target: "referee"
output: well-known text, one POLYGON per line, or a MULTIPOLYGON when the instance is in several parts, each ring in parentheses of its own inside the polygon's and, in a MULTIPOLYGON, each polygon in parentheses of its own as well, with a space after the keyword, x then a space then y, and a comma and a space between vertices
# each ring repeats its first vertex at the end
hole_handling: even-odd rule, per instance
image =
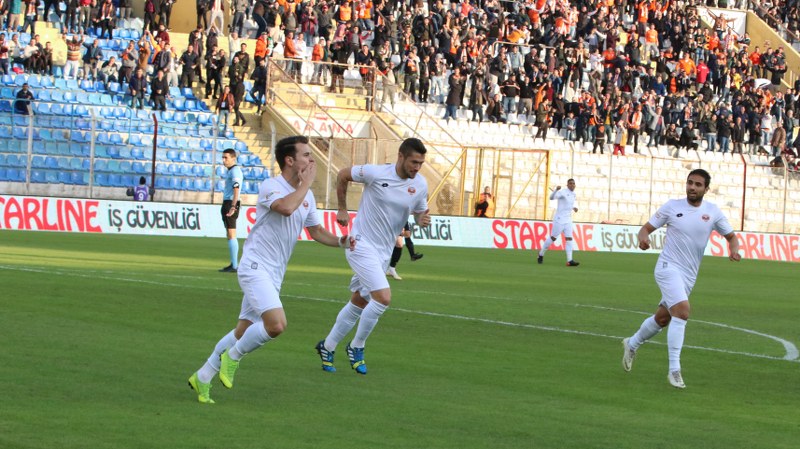
POLYGON ((223 151, 222 161, 227 170, 223 195, 223 203, 221 209, 221 214, 224 225, 226 229, 230 259, 231 263, 218 271, 223 272, 237 272, 238 266, 238 259, 239 245, 236 236, 236 222, 239 214, 240 204, 239 198, 240 194, 240 187, 243 181, 243 173, 241 169, 237 164, 237 155, 234 149, 229 148, 223 151))

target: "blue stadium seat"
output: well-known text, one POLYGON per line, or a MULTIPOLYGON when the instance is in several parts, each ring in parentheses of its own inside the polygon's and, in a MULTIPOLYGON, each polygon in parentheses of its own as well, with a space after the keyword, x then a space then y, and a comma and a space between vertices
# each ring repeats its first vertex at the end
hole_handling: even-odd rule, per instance
POLYGON ((120 173, 121 171, 120 166, 120 162, 115 160, 110 160, 107 162, 107 166, 106 170, 109 172, 114 173, 120 173))
POLYGON ((169 174, 169 165, 171 164, 161 163, 156 163, 156 173, 159 174, 169 174))
POLYGON ((20 163, 20 157, 14 154, 11 154, 6 157, 6 165, 10 167, 18 167, 23 165, 25 165, 20 163))
POLYGON ((34 103, 33 105, 33 109, 36 114, 43 115, 50 115, 52 114, 51 109, 51 104, 47 103, 34 103))
POLYGON ((55 88, 55 86, 53 80, 48 76, 43 76, 40 80, 40 86, 43 88, 47 89, 51 89, 55 88))
POLYGON ((24 75, 20 74, 15 77, 14 85, 18 87, 20 87, 24 84, 28 82, 27 75, 24 75))
POLYGON ((14 139, 23 140, 27 140, 28 138, 28 132, 27 128, 18 127, 14 127, 13 130, 13 137, 14 139))
POLYGON ((185 113, 180 111, 176 111, 174 115, 173 120, 175 123, 188 123, 188 121, 185 113))
POLYGON ((171 175, 179 175, 181 171, 181 165, 179 164, 167 164, 167 173, 171 175))
POLYGON ((173 101, 173 107, 178 111, 186 111, 187 109, 186 103, 187 103, 186 99, 182 98, 175 98, 173 101))
POLYGON ((163 176, 160 176, 156 178, 156 189, 159 189, 164 190, 169 189, 169 179, 163 176))
POLYGON ((103 82, 99 81, 95 81, 97 82, 94 82, 94 88, 95 92, 102 93, 104 94, 106 92, 106 88, 103 82))
POLYGON ((82 164, 83 160, 79 158, 70 158, 69 161, 69 168, 72 170, 81 170, 82 168, 82 164))
POLYGON ((39 170, 32 170, 31 173, 31 182, 38 183, 45 183, 46 181, 45 175, 43 171, 39 170))
POLYGON ((81 89, 88 92, 93 92, 95 91, 94 84, 93 82, 87 79, 81 81, 80 86, 81 89))
POLYGON ((94 171, 96 172, 100 172, 107 171, 107 167, 108 163, 105 159, 95 159, 94 162, 94 171))
POLYGON ((237 153, 246 153, 248 152, 248 148, 246 144, 244 142, 240 141, 236 141, 234 148, 235 149, 237 153))
POLYGON ((2 84, 7 85, 13 85, 14 83, 14 78, 12 75, 8 74, 4 74, 2 80, 2 84))
POLYGON ((70 184, 71 182, 70 172, 60 171, 58 172, 57 173, 57 177, 58 183, 65 184, 70 184))
POLYGON ((82 104, 77 104, 73 110, 72 115, 75 116, 84 117, 88 117, 90 114, 88 108, 82 104))
POLYGON ((76 102, 80 104, 85 105, 90 104, 90 98, 88 93, 86 92, 81 91, 76 93, 76 102))
POLYGON ((180 161, 180 159, 178 151, 174 150, 170 150, 166 152, 167 158, 167 159, 171 161, 176 162, 180 161))
POLYGON ((11 181, 8 174, 8 169, 4 167, 0 167, 0 181, 11 181))
POLYGON ((114 103, 112 98, 111 95, 107 94, 102 94, 101 96, 100 103, 103 105, 112 106, 114 103))
POLYGON ((70 173, 70 184, 79 185, 83 185, 85 184, 84 179, 82 175, 82 173, 76 172, 74 172, 74 171, 70 173))
POLYGON ((88 96, 88 103, 90 104, 99 106, 102 105, 101 96, 101 95, 97 93, 93 93, 89 95, 88 96))
POLYGON ((135 173, 140 174, 145 173, 145 168, 143 163, 138 161, 134 161, 131 165, 131 170, 135 173))
POLYGON ((175 190, 179 190, 181 187, 181 182, 180 178, 174 177, 170 177, 169 180, 169 189, 175 190))
POLYGON ((192 190, 200 192, 205 191, 206 191, 206 185, 205 180, 199 178, 194 180, 193 181, 193 186, 192 190))
POLYGON ((67 89, 70 90, 79 90, 80 88, 78 81, 74 79, 68 79, 67 82, 67 89))
POLYGON ((114 124, 112 120, 100 120, 98 124, 99 128, 103 130, 104 131, 112 131, 114 127, 114 124))
POLYGON ((51 92, 46 90, 42 90, 38 92, 37 99, 41 102, 48 102, 52 101, 52 99, 51 92))
POLYGON ((117 159, 121 158, 120 152, 120 148, 113 146, 105 146, 107 153, 109 157, 117 159))
POLYGON ((115 173, 116 174, 109 174, 108 179, 108 184, 111 186, 117 187, 121 187, 122 185, 121 177, 120 175, 115 173))
POLYGON ((174 112, 172 111, 162 111, 160 120, 164 121, 165 122, 173 122, 174 120, 174 112))
POLYGON ((66 90, 68 89, 66 81, 62 78, 56 78, 55 81, 54 86, 57 91, 61 91, 66 90))
POLYGON ((67 90, 68 91, 63 92, 63 101, 70 103, 75 103, 77 100, 75 93, 71 91, 67 90))
POLYGON ((177 141, 174 138, 170 137, 166 137, 163 142, 162 146, 165 148, 172 149, 178 149, 177 141))
MULTIPOLYGON (((50 169, 58 169, 58 160, 54 157, 49 156, 44 158, 44 167, 50 169)), ((35 159, 39 156, 37 156, 33 158, 35 159)))
POLYGON ((70 135, 70 139, 75 142, 88 142, 89 140, 86 133, 79 131, 75 130, 71 130, 70 135))
POLYGON ((225 167, 221 165, 217 165, 216 170, 216 176, 221 178, 225 176, 225 167))
POLYGON ((193 180, 190 178, 181 178, 181 182, 180 189, 183 190, 192 190, 193 184, 193 180))
POLYGON ((108 92, 115 93, 119 92, 120 86, 120 84, 116 82, 110 82, 112 83, 108 83, 107 90, 108 92))
POLYGON ((182 88, 183 96, 189 99, 196 99, 196 97, 192 89, 188 87, 182 88))
POLYGON ((193 151, 191 152, 190 153, 191 161, 197 164, 202 164, 204 161, 203 157, 205 153, 198 151, 193 151))
POLYGON ((50 170, 44 172, 45 176, 45 182, 48 183, 54 184, 59 182, 58 172, 50 170))
POLYGON ((97 185, 104 187, 110 186, 108 178, 108 175, 104 173, 95 173, 94 176, 95 177, 94 182, 97 185))
POLYGON ((129 160, 124 160, 119 162, 119 171, 122 173, 130 173, 132 170, 132 164, 129 160))
POLYGON ((12 88, 8 87, 4 87, 0 89, 0 97, 4 98, 5 99, 15 99, 16 95, 12 89, 12 88))
POLYGON ((109 136, 109 140, 111 144, 116 145, 123 145, 124 143, 121 135, 117 133, 110 133, 109 136))
POLYGON ((181 164, 180 167, 180 175, 182 176, 186 176, 190 177, 194 176, 193 169, 193 165, 185 164, 181 164))
POLYGON ((0 102, 0 112, 5 112, 9 113, 13 111, 12 110, 11 101, 7 100, 3 100, 1 101, 0 102))
POLYGON ((215 191, 219 192, 223 192, 224 190, 224 181, 223 181, 220 179, 218 179, 215 184, 215 191))
POLYGON ((41 88, 40 79, 39 75, 29 75, 27 80, 27 84, 28 82, 30 88, 35 89, 41 88))

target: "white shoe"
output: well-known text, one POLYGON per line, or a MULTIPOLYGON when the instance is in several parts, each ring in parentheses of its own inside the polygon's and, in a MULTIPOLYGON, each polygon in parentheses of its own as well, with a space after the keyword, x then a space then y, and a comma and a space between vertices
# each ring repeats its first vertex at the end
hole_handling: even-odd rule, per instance
POLYGON ((668 379, 671 385, 676 388, 682 389, 686 388, 682 378, 681 371, 677 370, 678 371, 673 371, 668 374, 668 379))
POLYGON ((386 273, 387 276, 391 276, 393 278, 397 280, 402 280, 402 276, 401 278, 394 267, 389 267, 389 268, 386 273))
POLYGON ((624 350, 622 361, 622 365, 623 369, 627 372, 631 371, 632 367, 636 354, 636 350, 632 349, 629 345, 629 338, 622 339, 622 343, 624 350))

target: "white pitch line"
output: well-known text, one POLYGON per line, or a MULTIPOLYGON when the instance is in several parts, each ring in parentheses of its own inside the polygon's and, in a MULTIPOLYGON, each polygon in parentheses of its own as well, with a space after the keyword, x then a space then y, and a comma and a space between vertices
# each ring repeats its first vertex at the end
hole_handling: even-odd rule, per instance
MULTIPOLYGON (((749 329, 728 325, 721 323, 692 319, 693 322, 701 323, 734 330, 767 338, 777 342, 784 346, 786 354, 782 359, 790 361, 796 361, 800 356, 800 352, 794 344, 784 339, 768 334, 749 329)), ((581 304, 576 304, 577 307, 591 308, 603 310, 632 313, 644 315, 650 315, 652 313, 618 308, 581 304)))
MULTIPOLYGON (((393 307, 392 310, 400 312, 428 316, 454 319, 521 328, 613 339, 620 340, 624 337, 612 335, 548 326, 471 317, 459 315, 415 310, 393 307)), ((149 285, 184 288, 188 287, 198 289, 229 292, 237 292, 239 289, 230 289, 215 287, 168 283, 142 279, 92 275, 54 270, 50 270, 13 266, 0 265, 0 269, 56 275, 137 283, 149 285)), ((721 353, 773 360, 781 360, 793 362, 800 362, 797 358, 777 357, 767 355, 688 345, 683 346, 689 348, 721 353)), ((286 294, 281 297, 339 304, 343 303, 344 299, 323 298, 286 294)), ((641 314, 648 314, 644 312, 589 305, 576 304, 575 306, 641 314)), ((707 323, 738 330, 749 331, 754 334, 763 336, 781 341, 786 341, 776 337, 757 332, 716 323, 707 323)), ((647 343, 663 345, 659 342, 649 342, 647 343)), ((793 347, 791 343, 785 342, 793 347)))

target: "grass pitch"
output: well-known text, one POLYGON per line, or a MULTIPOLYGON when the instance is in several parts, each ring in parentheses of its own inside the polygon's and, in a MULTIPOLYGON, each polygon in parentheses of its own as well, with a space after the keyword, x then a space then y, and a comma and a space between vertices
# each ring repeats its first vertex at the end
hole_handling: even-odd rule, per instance
POLYGON ((682 359, 686 391, 673 390, 667 383, 666 331, 641 348, 632 373, 622 372, 620 339, 633 333, 661 297, 652 277, 656 254, 575 253, 581 267, 565 268, 563 252, 550 251, 540 267, 531 251, 480 250, 419 247, 425 258, 410 264, 407 254, 397 268, 405 280, 392 282, 394 300, 367 344, 368 376, 358 376, 349 368, 343 342, 336 353, 337 374, 323 373, 313 347, 326 334, 347 297, 350 272, 341 251, 310 243, 298 243, 281 293, 289 324, 286 333, 244 359, 233 390, 226 390, 215 378, 211 393, 217 405, 200 405, 185 380, 205 361, 217 340, 234 326, 242 297, 235 276, 215 271, 228 263, 224 239, 109 236, 0 231, 0 376, 5 382, 0 417, 0 448, 430 448, 796 448, 800 437, 800 362, 783 360, 800 341, 800 301, 796 293, 798 265, 745 260, 738 264, 716 258, 705 258, 692 299, 693 310, 682 359))

